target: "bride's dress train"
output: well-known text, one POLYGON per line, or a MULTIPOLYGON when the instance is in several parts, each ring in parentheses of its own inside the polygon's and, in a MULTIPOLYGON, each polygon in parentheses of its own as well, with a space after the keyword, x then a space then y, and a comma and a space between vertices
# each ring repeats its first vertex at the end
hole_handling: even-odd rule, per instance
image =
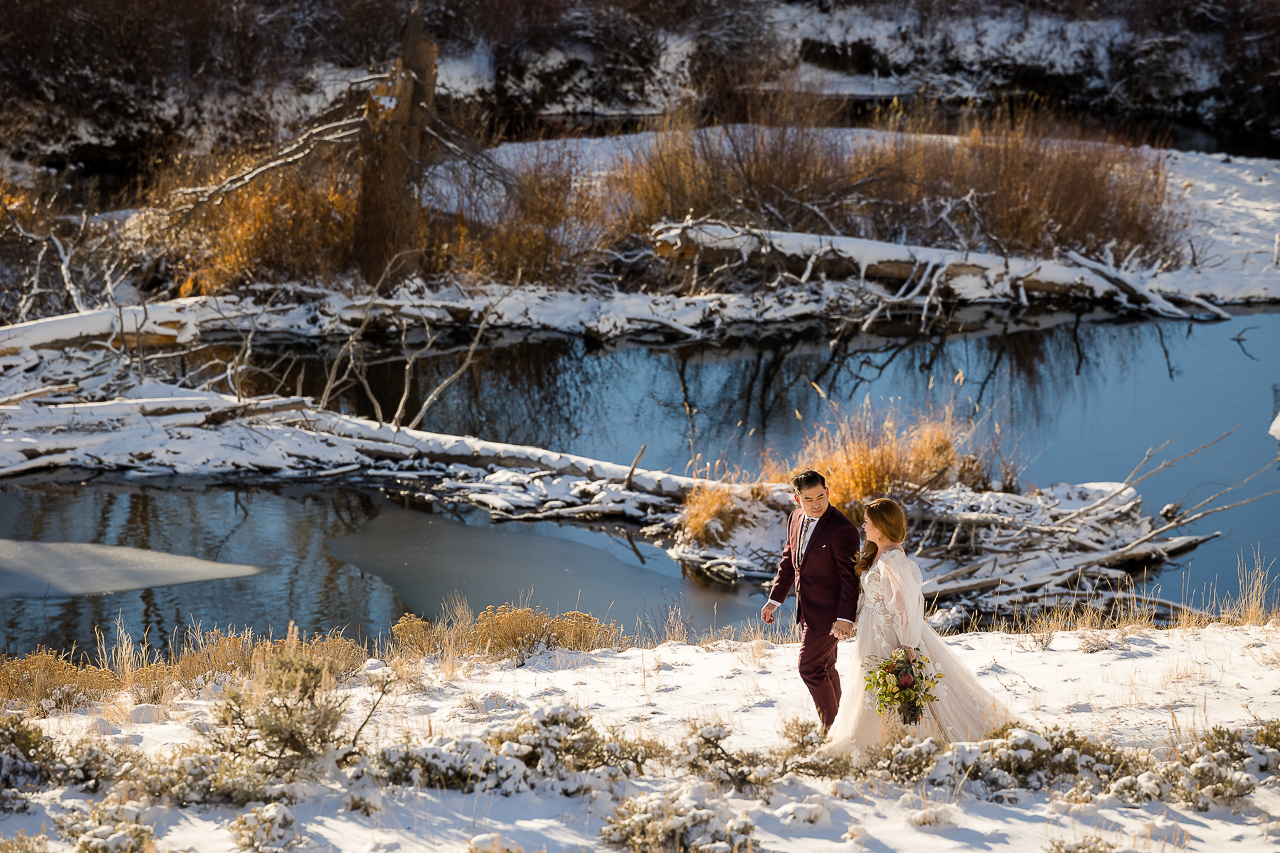
POLYGON ((947 741, 975 741, 997 726, 1016 719, 1006 704, 987 691, 943 640, 924 620, 921 570, 900 548, 886 551, 861 577, 861 595, 852 654, 852 672, 842 673, 843 692, 839 709, 822 752, 829 755, 851 753, 855 763, 866 757, 868 750, 884 743, 884 722, 895 723, 896 714, 884 719, 877 713, 874 693, 865 690, 865 676, 872 657, 887 658, 897 646, 918 647, 929 660, 928 670, 944 674, 934 691, 938 701, 928 704, 921 722, 914 727, 921 734, 939 736, 947 741))

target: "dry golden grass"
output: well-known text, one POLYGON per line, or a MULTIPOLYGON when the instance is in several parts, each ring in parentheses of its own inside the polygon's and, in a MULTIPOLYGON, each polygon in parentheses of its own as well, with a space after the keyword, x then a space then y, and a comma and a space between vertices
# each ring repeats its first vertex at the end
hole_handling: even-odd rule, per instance
POLYGON ((159 242, 173 265, 182 296, 215 293, 252 281, 330 280, 351 267, 358 192, 352 149, 321 149, 297 163, 269 171, 244 186, 184 213, 174 210, 193 200, 184 188, 213 186, 255 164, 261 157, 245 152, 202 158, 178 158, 155 178, 154 207, 171 211, 151 228, 150 238, 159 242))
MULTIPOLYGON (((442 166, 433 174, 423 215, 421 268, 425 273, 495 281, 575 282, 635 249, 637 236, 658 220, 710 216, 745 225, 1041 257, 1070 248, 1098 257, 1176 263, 1189 234, 1186 212, 1169 199, 1163 156, 1150 149, 1083 139, 1042 109, 966 116, 958 128, 937 109, 908 116, 899 109, 887 110, 879 125, 890 132, 850 144, 848 130, 833 130, 832 101, 800 93, 763 95, 747 109, 745 124, 699 129, 685 112, 666 118, 648 147, 640 148, 607 176, 597 177, 568 145, 531 146, 512 168, 513 185, 506 187, 469 165, 442 166)), ((136 228, 167 258, 184 295, 218 292, 251 281, 332 281, 351 268, 359 192, 355 146, 324 148, 184 214, 175 210, 193 197, 184 188, 213 186, 259 159, 252 153, 176 160, 155 178, 151 205, 171 213, 142 215, 136 228)))
POLYGON ((1256 549, 1250 567, 1242 554, 1238 559, 1237 571, 1240 591, 1238 595, 1226 597, 1217 609, 1219 613, 1218 621, 1224 621, 1233 624, 1248 624, 1261 625, 1280 617, 1280 602, 1272 593, 1273 581, 1269 572, 1276 561, 1267 562, 1256 549))
POLYGON ((132 704, 165 704, 184 691, 196 691, 199 681, 222 675, 234 678, 248 678, 260 674, 270 660, 282 654, 305 657, 318 662, 329 677, 340 681, 353 675, 369 657, 365 647, 334 632, 305 637, 291 624, 284 640, 254 636, 249 630, 237 635, 191 628, 179 644, 173 644, 163 655, 144 640, 137 642, 117 623, 115 643, 107 645, 101 634, 95 662, 75 662, 72 656, 42 648, 22 658, 0 659, 0 704, 14 699, 28 709, 82 707, 124 693, 132 704))
POLYGON ((1086 138, 1080 130, 1064 123, 1052 112, 1032 106, 1015 112, 1003 106, 988 117, 974 112, 962 117, 955 136, 935 135, 950 128, 948 119, 935 109, 908 115, 897 109, 887 110, 879 126, 897 133, 856 149, 850 165, 855 173, 877 175, 877 195, 904 210, 916 210, 927 215, 914 226, 891 214, 878 229, 904 228, 919 242, 947 244, 953 239, 1016 255, 1050 257, 1056 248, 1069 248, 1100 257, 1108 243, 1115 241, 1110 250, 1119 260, 1133 252, 1150 262, 1179 258, 1189 227, 1189 213, 1169 201, 1166 155, 1149 148, 1130 146, 1115 138, 1086 138), (972 202, 952 207, 949 221, 937 220, 942 200, 967 198, 972 202))
POLYGON ((447 601, 441 618, 432 623, 412 614, 405 614, 392 628, 392 640, 387 654, 398 657, 414 657, 435 656, 449 670, 455 669, 462 658, 471 655, 482 655, 498 659, 513 658, 520 660, 541 649, 562 649, 582 651, 617 647, 622 639, 622 630, 614 623, 604 624, 589 614, 573 611, 552 615, 542 609, 529 606, 528 601, 489 607, 472 620, 470 607, 460 596, 454 595, 447 601))
POLYGON ((74 663, 68 654, 58 653, 46 648, 39 649, 21 658, 7 658, 0 660, 0 702, 18 701, 26 709, 39 713, 55 708, 64 709, 83 707, 91 702, 102 701, 108 694, 121 688, 123 683, 113 672, 98 666, 74 663))
POLYGON ((687 493, 684 499, 682 512, 678 523, 685 535, 701 546, 706 547, 724 544, 742 516, 742 511, 738 508, 730 487, 718 485, 699 485, 687 493))
MULTIPOLYGON (((1210 593, 1200 605, 1182 608, 1171 618, 1165 617, 1157 604, 1138 595, 1119 597, 1106 609, 1083 606, 1072 608, 1052 608, 1031 612, 1018 618, 997 620, 990 628, 1005 633, 1049 637, 1058 632, 1081 632, 1087 636, 1086 645, 1095 650, 1112 641, 1099 632, 1119 631, 1115 643, 1123 643, 1126 636, 1162 628, 1199 629, 1211 624, 1262 626, 1280 619, 1280 603, 1273 591, 1274 583, 1269 573, 1274 561, 1268 562, 1255 552, 1250 565, 1242 555, 1238 560, 1239 594, 1220 597, 1210 593)), ((1034 643, 1035 639, 1027 639, 1022 644, 1034 643)))
POLYGON ((249 631, 228 634, 218 630, 207 631, 193 628, 184 635, 182 646, 170 658, 170 668, 172 676, 184 689, 194 690, 197 678, 208 678, 210 674, 234 676, 252 672, 255 651, 260 641, 249 631))
POLYGON ((640 232, 659 220, 714 215, 744 224, 828 233, 831 229, 817 209, 830 208, 848 195, 857 177, 847 170, 846 156, 835 136, 820 129, 836 119, 829 101, 794 93, 765 93, 751 105, 745 124, 722 128, 699 129, 690 114, 676 111, 656 126, 658 133, 651 146, 630 157, 610 180, 619 193, 632 200, 623 227, 640 232))
POLYGON ((1189 214, 1169 199, 1164 155, 1151 149, 1127 146, 1117 139, 1087 139, 1046 110, 1033 107, 964 115, 957 127, 938 107, 908 114, 896 105, 884 111, 877 125, 888 133, 850 146, 839 140, 821 100, 802 96, 790 100, 765 99, 747 125, 698 130, 677 119, 668 120, 655 144, 631 158, 614 179, 618 192, 633 200, 625 226, 636 232, 661 219, 710 216, 745 225, 1050 258, 1057 249, 1071 248, 1092 256, 1125 259, 1130 253, 1151 263, 1177 262, 1188 237, 1189 214))
POLYGON ((957 417, 951 406, 918 414, 913 420, 904 419, 894 408, 874 409, 868 399, 855 413, 840 416, 834 426, 819 428, 808 436, 801 450, 791 462, 767 456, 762 473, 763 480, 777 482, 786 481, 791 469, 809 466, 826 477, 832 504, 853 518, 861 519, 861 503, 872 497, 897 494, 920 487, 938 488, 958 481, 977 488, 987 485, 994 444, 986 445, 986 461, 966 452, 978 429, 974 422, 957 417))

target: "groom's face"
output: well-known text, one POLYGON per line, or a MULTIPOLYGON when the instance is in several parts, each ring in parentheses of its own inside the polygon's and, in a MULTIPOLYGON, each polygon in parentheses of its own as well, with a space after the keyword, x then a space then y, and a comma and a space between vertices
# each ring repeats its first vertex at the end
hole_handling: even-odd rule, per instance
POLYGON ((828 506, 828 489, 823 486, 814 486, 808 489, 797 492, 794 495, 796 501, 805 514, 813 518, 818 518, 825 512, 828 506))

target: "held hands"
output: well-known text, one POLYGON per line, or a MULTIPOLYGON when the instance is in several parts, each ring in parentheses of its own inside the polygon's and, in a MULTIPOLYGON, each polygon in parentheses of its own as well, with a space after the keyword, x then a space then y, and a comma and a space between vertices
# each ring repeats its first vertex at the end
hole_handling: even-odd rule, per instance
POLYGON ((854 630, 853 624, 845 621, 836 621, 830 630, 830 634, 839 640, 843 640, 853 636, 854 630))

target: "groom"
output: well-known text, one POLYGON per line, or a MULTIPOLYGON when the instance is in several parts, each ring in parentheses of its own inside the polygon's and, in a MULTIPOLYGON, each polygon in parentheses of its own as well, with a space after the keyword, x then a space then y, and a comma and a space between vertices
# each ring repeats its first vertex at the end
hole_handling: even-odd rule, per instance
POLYGON ((840 706, 841 688, 836 666, 838 641, 852 635, 860 587, 854 568, 860 545, 857 528, 845 515, 831 505, 824 476, 807 468, 792 475, 791 483, 798 508, 790 517, 786 542, 762 617, 764 623, 773 624, 776 611, 794 585, 797 592, 796 617, 802 628, 799 671, 814 700, 824 730, 830 727, 840 706))

